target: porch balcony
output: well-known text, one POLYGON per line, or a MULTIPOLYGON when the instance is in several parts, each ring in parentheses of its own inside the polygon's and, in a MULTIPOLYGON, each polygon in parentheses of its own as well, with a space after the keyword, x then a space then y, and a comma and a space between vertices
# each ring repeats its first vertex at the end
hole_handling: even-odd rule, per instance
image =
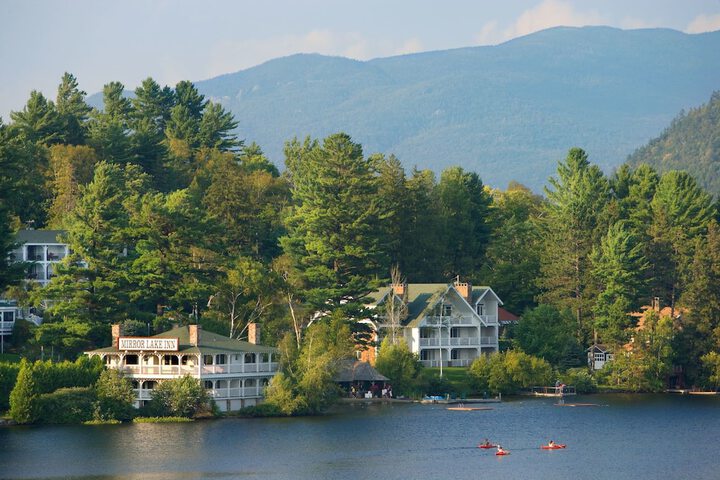
MULTIPOLYGON (((441 363, 443 367, 469 367, 475 359, 454 359, 452 360, 445 360, 441 363)), ((421 364, 425 367, 440 367, 440 360, 420 360, 421 364)))
POLYGON ((479 316, 484 323, 488 325, 497 325, 498 323, 498 319, 497 315, 479 315, 479 316))
POLYGON ((491 345, 497 344, 497 340, 493 337, 450 337, 452 338, 443 337, 441 343, 439 338, 435 337, 429 338, 420 338, 420 346, 423 347, 468 346, 491 345))
MULTIPOLYGON (((124 374, 137 375, 197 375, 198 371, 198 366, 178 365, 125 365, 120 368, 124 374)), ((262 363, 233 364, 219 365, 202 365, 200 372, 203 375, 250 373, 276 372, 278 368, 278 363, 274 362, 271 363, 266 362, 262 363)))

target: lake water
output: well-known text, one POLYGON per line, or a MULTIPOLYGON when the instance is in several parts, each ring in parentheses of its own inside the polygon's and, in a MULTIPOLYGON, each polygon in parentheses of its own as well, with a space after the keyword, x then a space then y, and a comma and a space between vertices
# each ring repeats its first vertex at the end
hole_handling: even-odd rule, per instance
POLYGON ((600 403, 601 407, 556 408, 554 399, 526 399, 495 404, 492 411, 448 411, 444 406, 409 404, 343 406, 337 413, 323 417, 283 419, 228 419, 179 424, 149 424, 102 426, 0 427, 0 478, 153 479, 472 479, 484 478, 499 479, 720 479, 720 398, 640 395, 596 395, 574 398, 568 401, 600 403), (502 458, 474 446, 485 437, 501 442, 512 454, 502 458), (537 447, 551 439, 568 445, 567 450, 543 451, 537 447))

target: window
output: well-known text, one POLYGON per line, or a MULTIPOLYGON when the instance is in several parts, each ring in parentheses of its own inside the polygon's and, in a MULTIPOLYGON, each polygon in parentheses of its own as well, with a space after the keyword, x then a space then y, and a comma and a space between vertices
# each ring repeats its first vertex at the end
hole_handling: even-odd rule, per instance
POLYGON ((163 364, 166 365, 178 365, 178 360, 177 356, 171 355, 164 355, 163 358, 163 364))
POLYGON ((256 355, 253 353, 247 353, 245 354, 244 363, 255 363, 256 361, 256 355))
POLYGON ((459 330, 456 328, 451 328, 450 330, 450 334, 451 338, 458 338, 461 336, 459 330))
POLYGON ((213 381, 207 380, 204 383, 204 387, 207 389, 213 389, 213 381))
POLYGON ((3 311, 0 319, 4 322, 13 322, 15 319, 15 312, 13 311, 3 311))
POLYGON ((139 364, 139 360, 138 355, 129 355, 125 356, 125 364, 128 365, 137 365, 139 364))
POLYGON ((442 313, 443 316, 448 316, 452 315, 452 305, 443 304, 442 307, 443 308, 442 313))
POLYGON ((27 247, 27 261, 44 261, 44 250, 42 246, 38 245, 31 245, 27 247))
POLYGON ((216 364, 220 365, 228 363, 226 361, 226 355, 224 354, 218 354, 216 357, 216 364))
POLYGON ((203 358, 203 363, 206 365, 213 365, 213 361, 214 359, 212 355, 204 355, 203 358))
POLYGON ((476 305, 476 311, 478 315, 484 315, 484 304, 480 303, 479 303, 477 304, 476 305))
POLYGON ((421 328, 420 331, 420 338, 432 338, 433 335, 432 330, 431 328, 421 328))
POLYGON ((454 360, 458 360, 459 358, 459 354, 458 350, 454 349, 451 352, 451 359, 454 360))
POLYGON ((423 360, 429 360, 430 355, 430 351, 428 350, 421 350, 420 353, 420 359, 423 360))
POLYGON ((189 361, 189 356, 185 355, 184 354, 181 358, 181 364, 184 365, 188 365, 189 361))

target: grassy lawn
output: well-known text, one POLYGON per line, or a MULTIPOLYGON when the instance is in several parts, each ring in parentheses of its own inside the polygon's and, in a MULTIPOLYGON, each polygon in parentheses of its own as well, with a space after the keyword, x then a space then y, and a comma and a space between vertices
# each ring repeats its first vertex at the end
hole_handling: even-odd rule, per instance
MULTIPOLYGON (((462 394, 463 392, 467 395, 473 393, 468 373, 468 368, 464 367, 443 367, 443 378, 448 380, 458 394, 462 394)), ((429 367, 424 369, 426 377, 439 376, 440 372, 439 367, 429 367)))
POLYGON ((0 354, 0 362, 3 362, 16 363, 20 362, 20 356, 15 354, 0 354))

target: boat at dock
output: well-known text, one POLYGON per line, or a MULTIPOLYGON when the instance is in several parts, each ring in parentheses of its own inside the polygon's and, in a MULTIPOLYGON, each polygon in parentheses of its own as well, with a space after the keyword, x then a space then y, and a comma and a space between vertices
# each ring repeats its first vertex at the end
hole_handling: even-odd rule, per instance
POLYGON ((575 386, 561 385, 556 387, 554 386, 540 386, 532 387, 531 391, 525 394, 529 395, 541 397, 559 397, 572 396, 576 395, 576 391, 575 386))

